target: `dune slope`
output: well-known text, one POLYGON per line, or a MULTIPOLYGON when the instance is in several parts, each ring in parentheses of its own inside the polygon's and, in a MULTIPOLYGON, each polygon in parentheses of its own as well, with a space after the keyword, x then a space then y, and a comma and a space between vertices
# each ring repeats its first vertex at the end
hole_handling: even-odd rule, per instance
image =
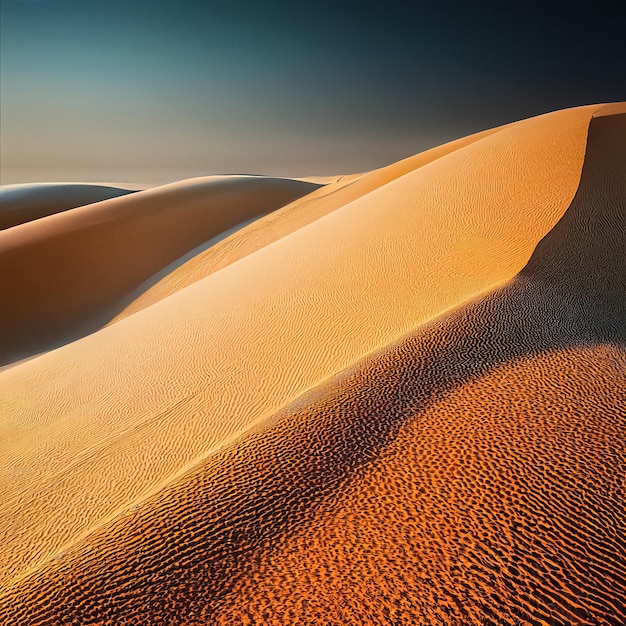
POLYGON ((266 246, 348 204, 355 201, 403 176, 494 133, 506 127, 490 129, 434 148, 366 174, 342 177, 272 213, 196 255, 180 267, 169 273, 135 299, 114 319, 113 323, 150 305, 266 246))
POLYGON ((625 215, 626 114, 592 119, 580 186, 567 212, 542 240, 520 273, 497 290, 428 324, 301 399, 216 454, 210 455, 173 483, 10 586, 0 600, 0 610, 20 623, 124 621, 244 624, 269 623, 334 623, 621 624, 626 620, 623 465, 626 458, 626 411, 620 395, 626 383, 625 215))
POLYGON ((12 579, 54 556, 120 512, 150 495, 208 454, 216 451, 308 390, 452 307, 506 282, 523 268, 540 238, 554 226, 571 201, 579 181, 589 120, 596 107, 585 107, 528 120, 485 137, 397 179, 262 248, 108 328, 0 373, 0 396, 6 417, 0 423, 0 440, 12 442, 0 457, 3 499, 0 503, 1 558, 0 578, 12 579))
POLYGON ((49 184, 26 184, 6 185, 0 187, 0 230, 8 228, 67 210, 108 199, 134 193, 134 190, 105 185, 74 183, 54 183, 49 184))
POLYGON ((121 307, 121 301, 145 280, 194 247, 239 223, 273 210, 317 188, 316 184, 286 179, 235 176, 193 179, 73 209, 0 232, 0 290, 3 295, 0 323, 0 365, 53 347, 94 330, 110 319, 121 307))

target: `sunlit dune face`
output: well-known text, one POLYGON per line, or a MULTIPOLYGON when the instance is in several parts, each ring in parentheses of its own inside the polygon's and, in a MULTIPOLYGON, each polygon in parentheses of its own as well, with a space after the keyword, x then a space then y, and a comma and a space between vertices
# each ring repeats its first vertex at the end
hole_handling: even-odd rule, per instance
MULTIPOLYGON (((576 190, 584 153, 587 126, 594 106, 561 112, 504 128, 405 175, 289 234, 290 213, 286 214, 287 233, 281 238, 166 299, 98 333, 2 373, 0 383, 13 419, 1 427, 14 444, 2 462, 12 478, 6 481, 5 528, 13 528, 3 545, 5 575, 13 576, 47 558, 176 475, 208 451, 215 450, 311 388, 444 311, 510 278, 523 267, 537 242, 562 215, 576 190)), ((145 256, 132 254, 151 241, 144 229, 140 238, 116 221, 105 223, 113 238, 126 237, 125 255, 144 266, 145 256)), ((117 287, 130 276, 120 265, 126 257, 115 251, 112 284, 108 280, 110 266, 96 264, 101 288, 117 287)), ((43 314, 36 302, 57 302, 51 280, 38 290, 27 290, 32 315, 43 314)), ((165 221, 145 221, 160 238, 172 236, 168 221, 174 213, 164 199, 158 210, 165 221)), ((101 290, 84 291, 90 273, 84 265, 75 284, 62 277, 65 293, 75 287, 79 295, 101 295, 101 290)), ((142 202, 140 194, 93 205, 105 217, 112 202, 122 214, 129 201, 142 202)), ((12 273, 9 283, 23 290, 31 273, 12 273)), ((63 258, 72 261, 72 249, 63 247, 63 258)), ((101 253, 116 249, 112 243, 96 249, 101 253)), ((151 257, 162 255, 161 247, 150 247, 151 257)), ((99 231, 95 222, 88 231, 95 237, 99 231)), ((75 245, 87 246, 82 235, 75 245)), ((202 210, 196 201, 189 210, 202 210)), ((158 201, 160 191, 150 191, 158 201)), ((63 215, 45 219, 60 221, 63 215)))
POLYGON ((114 322, 138 311, 270 244, 292 233, 391 182, 432 162, 494 133, 500 129, 491 129, 455 141, 363 175, 341 176, 320 189, 276 211, 223 241, 198 254, 179 268, 173 271, 130 303, 113 321, 114 322))
POLYGON ((140 598, 151 597, 149 619, 168 621, 183 613, 201 623, 314 622, 325 618, 332 623, 375 623, 393 618, 402 621, 470 620, 517 624, 521 619, 594 624, 608 616, 625 616, 619 566, 625 554, 610 526, 623 514, 618 473, 626 452, 620 433, 626 425, 626 413, 615 405, 614 392, 625 384, 626 352, 614 346, 545 348, 579 341, 576 328, 544 324, 560 308, 538 283, 511 286, 394 346, 321 390, 314 402, 286 412, 280 420, 210 458, 145 504, 98 530, 92 537, 18 584, 9 597, 21 616, 16 591, 29 598, 27 610, 35 619, 49 615, 51 601, 62 617, 145 618, 147 608, 140 598), (500 332, 504 326, 512 331, 508 338, 500 332))
MULTIPOLYGON (((620 400, 626 381, 625 275, 626 114, 593 116, 602 106, 563 111, 509 126, 415 161, 330 185, 258 221, 176 268, 147 299, 103 330, 0 372, 0 396, 9 418, 0 421, 0 440, 12 442, 1 462, 1 610, 14 623, 173 623, 226 624, 293 623, 594 624, 626 621, 625 549, 618 532, 624 521, 622 470, 626 456, 626 412, 620 400)), ((131 197, 95 204, 93 229, 111 217, 110 206, 128 208, 131 197)), ((56 215, 6 231, 44 236, 37 225, 76 219, 56 215)))

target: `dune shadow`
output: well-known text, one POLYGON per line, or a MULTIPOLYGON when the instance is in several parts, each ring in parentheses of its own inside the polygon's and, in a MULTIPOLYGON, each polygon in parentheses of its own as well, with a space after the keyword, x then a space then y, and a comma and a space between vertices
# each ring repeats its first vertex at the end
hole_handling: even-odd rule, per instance
POLYGON ((51 184, 37 184, 11 185, 0 187, 0 231, 14 226, 97 202, 136 193, 138 191, 105 185, 60 183, 51 184))
POLYGON ((425 326, 294 402, 263 428, 251 431, 228 448, 210 456, 165 489, 107 525, 22 581, 7 597, 9 602, 18 593, 22 602, 17 614, 25 625, 53 618, 70 623, 76 619, 136 617, 143 620, 206 619, 223 607, 246 566, 312 520, 321 507, 333 506, 344 489, 384 452, 403 425, 459 387, 480 378, 501 365, 555 350, 608 344, 626 348, 625 242, 626 114, 592 119, 580 185, 571 205, 555 228, 540 242, 525 268, 506 286, 425 326))

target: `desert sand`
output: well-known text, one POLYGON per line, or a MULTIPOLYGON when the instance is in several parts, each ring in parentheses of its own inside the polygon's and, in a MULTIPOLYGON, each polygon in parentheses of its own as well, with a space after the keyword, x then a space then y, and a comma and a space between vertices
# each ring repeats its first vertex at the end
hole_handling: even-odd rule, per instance
MULTIPOLYGON (((249 219, 275 209, 287 202, 316 188, 317 184, 287 179, 230 176, 193 179, 95 203, 62 212, 0 232, 0 286, 4 299, 0 330, 0 365, 53 347, 97 328, 112 315, 140 284, 191 249, 225 230, 249 219)), ((68 202, 75 190, 63 188, 59 194, 68 202)))
POLYGON ((129 194, 136 191, 122 187, 107 185, 70 183, 51 184, 23 184, 5 185, 0 188, 0 230, 42 218, 43 217, 104 200, 129 194))
POLYGON ((2 331, 10 345, 0 377, 0 483, 4 496, 0 504, 0 612, 11 623, 388 623, 617 624, 626 621, 623 470, 626 453, 623 391, 626 380, 626 216, 626 116, 622 107, 597 105, 556 112, 481 133, 370 173, 327 181, 323 188, 302 189, 303 182, 243 178, 188 182, 100 202, 10 228, 0 234, 0 259, 14 271, 2 274, 12 293, 2 331), (220 211, 198 218, 209 185, 225 185, 236 220, 217 221, 220 211), (88 321, 93 332, 24 362, 9 364, 88 321), (246 218, 266 214, 187 259, 175 259, 246 218), (62 293, 59 262, 71 288, 62 293), (23 318, 42 332, 36 343, 23 318), (272 199, 254 214, 263 193, 272 199), (144 283, 168 265, 168 274, 144 283), (43 275, 33 291, 34 268, 43 275))

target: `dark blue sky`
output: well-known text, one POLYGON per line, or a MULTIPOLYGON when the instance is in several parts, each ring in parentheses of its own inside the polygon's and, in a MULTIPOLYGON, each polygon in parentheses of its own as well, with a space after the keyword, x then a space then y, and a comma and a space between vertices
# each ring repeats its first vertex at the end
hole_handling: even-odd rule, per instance
POLYGON ((0 0, 1 183, 42 180, 109 180, 151 182, 215 173, 259 173, 295 175, 353 172, 381 166, 432 146, 479 130, 564 107, 626 99, 626 3, 537 2, 533 3, 415 3, 291 2, 156 0, 0 0))

